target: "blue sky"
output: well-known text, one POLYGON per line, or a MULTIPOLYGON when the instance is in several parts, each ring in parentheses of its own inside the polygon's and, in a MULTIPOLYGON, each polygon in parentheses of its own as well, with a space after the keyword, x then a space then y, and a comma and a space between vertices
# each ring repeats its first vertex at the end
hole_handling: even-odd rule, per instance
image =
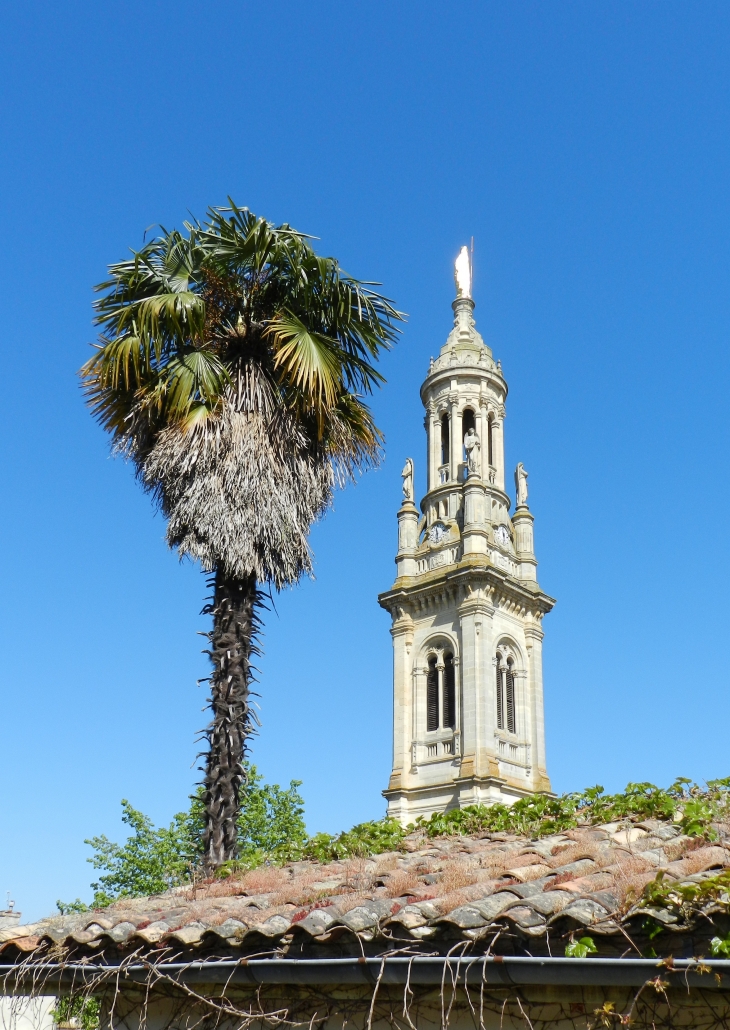
POLYGON ((171 227, 230 196, 260 214, 310 233, 355 276, 376 280, 410 317, 401 342, 382 364, 388 382, 373 403, 388 442, 384 466, 344 492, 313 534, 317 577, 280 596, 266 621, 261 677, 261 730, 252 754, 269 781, 303 780, 310 830, 337 830, 382 814, 390 760, 390 635, 375 595, 392 583, 401 467, 412 454, 421 494, 425 444, 418 387, 450 328, 453 258, 474 235, 476 318, 508 377, 507 462, 528 467, 541 584, 559 603, 544 623, 548 764, 555 790, 728 774, 728 440, 730 7, 725 3, 486 0, 459 3, 218 2, 3 4, 0 182, 2 292, 1 519, 4 553, 1 604, 0 884, 30 919, 52 911, 56 898, 90 897, 85 836, 123 837, 119 801, 124 797, 161 822, 183 807, 196 778, 194 733, 203 725, 202 574, 166 551, 163 523, 85 410, 75 376, 92 340, 91 287, 155 222, 171 227))

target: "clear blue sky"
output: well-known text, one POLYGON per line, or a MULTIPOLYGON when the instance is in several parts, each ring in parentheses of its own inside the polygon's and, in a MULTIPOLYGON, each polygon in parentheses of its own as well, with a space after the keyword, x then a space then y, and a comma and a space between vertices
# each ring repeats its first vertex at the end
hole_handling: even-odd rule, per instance
POLYGON ((0 881, 29 919, 52 911, 56 898, 90 897, 87 835, 122 836, 119 801, 123 796, 161 822, 183 807, 195 781, 195 731, 203 726, 202 575, 166 551, 163 523, 84 408, 75 376, 93 338, 90 289, 154 222, 172 227, 231 196, 257 213, 310 233, 355 276, 377 280, 410 318, 401 343, 382 365, 388 381, 373 405, 388 440, 383 467, 337 497, 336 508, 313 533, 317 577, 278 598, 267 620, 261 671, 261 732, 252 754, 269 781, 303 780, 310 830, 337 830, 382 814, 390 760, 391 688, 389 623, 375 596, 392 582, 401 466, 410 453, 422 493, 424 441, 418 386, 450 327, 453 259, 462 243, 475 236, 476 319, 508 378, 507 461, 528 468, 541 585, 559 601, 545 623, 548 764, 555 790, 728 774, 728 445, 730 5, 722 1, 398 3, 284 2, 26 3, 3 4, 0 210, 2 214, 2 590, 0 668, 2 687, 0 881))

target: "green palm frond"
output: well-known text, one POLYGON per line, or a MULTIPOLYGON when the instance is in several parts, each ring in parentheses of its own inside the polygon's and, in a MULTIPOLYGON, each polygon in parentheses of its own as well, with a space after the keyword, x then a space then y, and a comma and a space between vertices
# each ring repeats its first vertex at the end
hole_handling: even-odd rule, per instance
POLYGON ((342 389, 342 352, 336 340, 322 334, 310 331, 300 319, 287 311, 271 319, 264 332, 267 337, 271 337, 274 347, 274 367, 288 384, 294 386, 300 393, 309 398, 317 411, 334 408, 342 389))
POLYGON ((133 321, 138 334, 141 338, 150 340, 157 344, 156 356, 159 360, 161 353, 160 343, 167 340, 174 341, 182 339, 201 340, 205 321, 205 304, 200 296, 188 290, 177 293, 163 293, 143 300, 131 309, 128 321, 133 321))
POLYGON ((334 462, 339 482, 343 483, 345 479, 354 479, 356 474, 378 464, 382 453, 383 435, 375 424, 369 407, 358 397, 346 392, 340 398, 336 408, 329 421, 329 434, 324 446, 334 462))
POLYGON ((190 350, 178 355, 169 362, 160 378, 160 389, 164 395, 165 405, 170 420, 185 419, 194 406, 202 406, 211 411, 217 404, 230 382, 230 376, 227 369, 216 355, 208 351, 190 350))
POLYGON ((369 283, 348 277, 334 258, 317 255, 309 237, 284 224, 277 226, 230 202, 227 207, 210 208, 201 222, 185 223, 185 232, 164 230, 126 260, 110 266, 108 278, 97 287, 96 322, 101 332, 97 349, 80 371, 87 402, 118 448, 131 456, 144 483, 168 515, 171 542, 209 567, 246 568, 280 586, 311 566, 306 539, 311 523, 328 504, 334 476, 341 481, 378 462, 383 439, 361 397, 384 381, 375 362, 395 342, 403 315, 369 283), (274 547, 270 517, 261 521, 261 540, 242 530, 242 506, 255 504, 278 511, 279 543, 274 547), (236 481, 237 489, 211 506, 210 493, 236 481), (244 471, 233 472, 233 453, 247 454, 244 471), (224 480, 215 479, 218 460, 226 465, 224 480), (307 490, 313 491, 311 504, 302 503, 307 490), (217 455, 216 447, 233 448, 217 455))

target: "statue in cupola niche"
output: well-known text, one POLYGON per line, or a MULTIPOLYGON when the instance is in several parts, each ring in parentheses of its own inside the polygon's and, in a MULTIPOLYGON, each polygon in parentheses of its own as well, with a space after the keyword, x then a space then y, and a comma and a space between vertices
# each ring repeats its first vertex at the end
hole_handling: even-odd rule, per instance
POLYGON ((464 445, 467 457, 467 467, 469 475, 479 475, 481 471, 480 451, 481 451, 480 439, 474 429, 470 428, 465 435, 464 440, 464 445))

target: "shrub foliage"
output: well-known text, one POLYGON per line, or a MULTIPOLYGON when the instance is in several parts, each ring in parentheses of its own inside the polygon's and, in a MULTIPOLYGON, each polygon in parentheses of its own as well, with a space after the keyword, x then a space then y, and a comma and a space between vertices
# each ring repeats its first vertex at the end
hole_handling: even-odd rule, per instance
MULTIPOLYGON (((200 878, 203 855, 204 806, 201 787, 192 798, 188 811, 176 814, 168 827, 155 827, 151 819, 136 809, 126 800, 122 801, 122 820, 130 829, 130 835, 122 845, 113 842, 103 835, 85 840, 95 853, 87 860, 103 874, 91 885, 94 892, 92 907, 105 907, 118 898, 155 894, 200 878)), ((300 781, 293 780, 286 789, 276 784, 265 784, 254 765, 247 768, 247 782, 241 792, 241 806, 238 818, 239 865, 248 868, 259 865, 280 852, 302 848, 308 839, 304 819, 303 799, 299 793, 300 781)), ((57 902, 60 912, 84 911, 87 906, 78 899, 72 903, 57 902)))

